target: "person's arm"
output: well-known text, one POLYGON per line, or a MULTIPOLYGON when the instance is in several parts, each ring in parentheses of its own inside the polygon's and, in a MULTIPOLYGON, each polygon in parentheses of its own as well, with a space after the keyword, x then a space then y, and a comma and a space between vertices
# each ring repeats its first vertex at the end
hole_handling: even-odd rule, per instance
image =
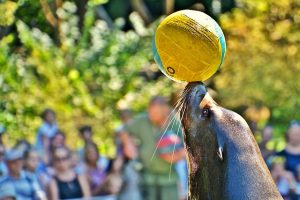
POLYGON ((50 142, 49 138, 45 135, 43 133, 42 137, 43 153, 43 161, 47 164, 49 164, 50 160, 49 155, 49 150, 50 142))
POLYGON ((35 193, 35 199, 43 200, 47 200, 45 192, 43 191, 39 183, 37 178, 34 176, 30 177, 29 175, 28 177, 31 181, 30 183, 32 186, 35 193))
POLYGON ((87 179, 85 175, 78 175, 78 179, 83 192, 83 197, 86 199, 90 197, 91 195, 91 193, 87 179))
POLYGON ((164 160, 169 163, 174 163, 180 160, 185 159, 186 159, 186 154, 184 148, 182 148, 178 150, 173 153, 163 154, 160 155, 160 157, 164 160))
POLYGON ((136 147, 133 142, 129 134, 125 130, 121 130, 119 135, 121 142, 123 146, 123 152, 126 157, 130 159, 135 159, 138 155, 138 153, 136 147))
POLYGON ((59 193, 56 182, 54 179, 50 181, 49 186, 49 200, 59 200, 58 191, 59 193))
POLYGON ((295 191, 296 189, 296 187, 297 183, 294 176, 291 172, 287 171, 284 173, 284 175, 287 180, 288 181, 290 190, 295 191))

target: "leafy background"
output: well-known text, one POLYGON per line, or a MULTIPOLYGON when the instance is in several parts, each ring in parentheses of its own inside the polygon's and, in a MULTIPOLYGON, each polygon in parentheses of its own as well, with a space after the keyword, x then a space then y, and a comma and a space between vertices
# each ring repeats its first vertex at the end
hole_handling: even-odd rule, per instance
MULTIPOLYGON (((59 125, 67 135, 69 145, 75 147, 80 144, 77 134, 77 128, 82 124, 90 124, 94 127, 95 138, 103 153, 113 156, 115 151, 113 133, 119 122, 119 109, 131 108, 136 112, 144 110, 150 97, 156 94, 170 95, 179 93, 184 85, 175 83, 162 76, 154 62, 151 47, 151 40, 158 23, 161 19, 160 12, 149 23, 135 11, 122 18, 116 17, 112 23, 99 18, 96 11, 111 3, 103 0, 84 1, 84 6, 78 1, 24 1, 0 1, 0 25, 0 121, 7 129, 6 140, 11 144, 18 139, 25 138, 34 142, 36 130, 41 122, 39 115, 44 108, 51 107, 56 111, 59 125)), ((227 54, 221 70, 210 80, 206 82, 219 103, 242 114, 250 123, 255 122, 258 126, 258 131, 268 122, 275 126, 277 140, 281 141, 290 120, 300 118, 299 78, 300 66, 299 50, 300 0, 277 1, 273 0, 238 0, 228 9, 225 3, 219 12, 212 12, 216 1, 203 1, 207 12, 218 20, 225 34, 227 45, 227 54)))

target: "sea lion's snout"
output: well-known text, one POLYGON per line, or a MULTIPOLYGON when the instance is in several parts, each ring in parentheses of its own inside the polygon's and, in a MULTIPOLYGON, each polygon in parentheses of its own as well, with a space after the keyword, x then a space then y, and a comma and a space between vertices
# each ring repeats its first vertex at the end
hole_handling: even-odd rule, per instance
MULTIPOLYGON (((211 107, 216 104, 209 94, 208 94, 206 86, 201 82, 192 82, 187 85, 182 95, 183 95, 183 108, 181 114, 183 122, 183 126, 184 130, 185 128, 189 129, 188 127, 192 125, 194 126, 199 122, 203 121, 207 119, 211 116, 212 112, 211 107)), ((200 127, 200 124, 196 125, 200 127)))

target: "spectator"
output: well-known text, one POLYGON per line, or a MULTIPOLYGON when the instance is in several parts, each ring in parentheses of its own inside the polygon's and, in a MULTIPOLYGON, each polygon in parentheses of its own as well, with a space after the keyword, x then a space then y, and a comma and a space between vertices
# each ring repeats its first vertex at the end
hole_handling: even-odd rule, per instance
POLYGON ((123 130, 125 125, 131 121, 133 117, 132 115, 132 111, 128 109, 125 109, 120 111, 120 117, 122 124, 115 130, 116 138, 117 154, 120 155, 118 154, 123 154, 122 151, 122 145, 119 137, 119 133, 123 130))
POLYGON ((260 150, 265 161, 268 160, 269 156, 270 156, 275 153, 274 152, 273 150, 268 148, 267 144, 272 140, 273 134, 273 127, 270 125, 266 125, 268 126, 265 126, 262 132, 262 139, 260 143, 259 144, 260 150))
POLYGON ((50 140, 56 133, 58 129, 58 127, 55 120, 55 112, 51 109, 46 109, 42 112, 41 117, 43 121, 42 125, 39 128, 37 133, 36 142, 36 149, 40 152, 44 162, 47 164, 48 164, 49 160, 49 152, 50 140))
POLYGON ((81 160, 77 152, 78 151, 71 151, 71 168, 74 169, 74 170, 76 174, 84 174, 85 172, 85 167, 83 161, 84 160, 81 160))
POLYGON ((98 148, 96 144, 91 142, 86 144, 84 151, 85 152, 84 157, 85 164, 86 168, 86 172, 89 183, 91 190, 93 196, 98 196, 102 194, 104 194, 103 188, 103 184, 106 177, 107 173, 106 169, 101 168, 98 164, 99 156, 98 148))
POLYGON ((16 199, 29 200, 42 199, 46 199, 46 198, 37 181, 34 177, 28 176, 22 169, 23 165, 22 152, 16 149, 13 149, 6 153, 6 161, 8 169, 8 175, 3 177, 0 184, 0 188, 13 188, 15 197, 16 199))
POLYGON ((48 160, 49 164, 52 164, 53 160, 53 153, 55 149, 60 147, 64 147, 66 146, 65 141, 65 135, 61 130, 57 130, 54 136, 50 139, 49 143, 49 147, 48 160))
POLYGON ((123 182, 121 190, 118 196, 118 200, 125 200, 129 199, 138 200, 142 199, 139 188, 140 178, 138 170, 139 163, 135 160, 134 159, 130 160, 125 157, 123 151, 123 147, 121 143, 119 133, 123 130, 125 125, 129 123, 132 119, 133 118, 131 110, 127 109, 125 109, 120 112, 120 118, 122 122, 121 126, 119 126, 116 130, 116 138, 117 154, 118 158, 116 159, 122 159, 123 162, 122 171, 123 182))
POLYGON ((3 179, 0 178, 0 199, 3 200, 16 200, 16 195, 15 190, 12 184, 7 184, 2 182, 5 182, 5 179, 1 178, 3 179))
POLYGON ((92 142, 92 135, 93 137, 92 127, 88 125, 84 125, 79 128, 79 135, 83 142, 84 147, 83 145, 82 149, 81 147, 78 152, 81 159, 84 160, 84 156, 85 154, 84 150, 87 143, 92 142))
POLYGON ((287 143, 285 149, 277 154, 278 155, 284 157, 286 160, 285 166, 287 170, 291 171, 296 177, 297 173, 297 167, 300 163, 300 125, 297 123, 292 123, 288 129, 287 133, 286 134, 286 141, 287 143))
POLYGON ((6 175, 7 173, 7 169, 4 158, 5 152, 5 148, 3 144, 0 144, 0 177, 6 175))
POLYGON ((280 193, 285 200, 290 200, 293 195, 294 197, 296 190, 296 182, 294 177, 292 173, 288 171, 285 170, 284 166, 285 158, 276 156, 272 158, 271 170, 271 174, 273 178, 280 193))
MULTIPOLYGON (((166 131, 166 132, 157 142, 156 147, 157 145, 157 150, 160 156, 162 156, 165 154, 172 154, 177 151, 182 149, 183 148, 183 144, 180 138, 175 132, 171 131, 166 131)), ((179 195, 181 200, 186 200, 188 193, 188 169, 187 162, 185 158, 184 158, 174 163, 174 167, 178 176, 179 182, 178 180, 179 190, 179 195)))
POLYGON ((296 192, 298 199, 296 200, 299 200, 300 198, 300 165, 297 166, 297 171, 296 182, 297 180, 296 192))
POLYGON ((79 129, 79 133, 81 138, 84 142, 85 143, 92 142, 92 135, 93 137, 92 127, 88 125, 83 125, 85 126, 81 126, 79 129))
POLYGON ((166 101, 163 97, 158 96, 151 99, 147 113, 142 113, 125 126, 120 135, 121 140, 123 145, 124 155, 129 158, 136 158, 139 152, 139 157, 143 165, 142 177, 143 185, 143 189, 145 193, 145 199, 150 200, 156 199, 167 200, 171 199, 176 200, 178 199, 177 176, 172 170, 170 173, 170 163, 179 161, 185 158, 185 153, 184 149, 180 149, 173 154, 168 154, 160 156, 154 155, 153 159, 151 159, 156 146, 157 141, 165 131, 171 130, 175 132, 181 131, 181 129, 178 125, 179 123, 174 122, 165 123, 168 122, 168 117, 170 113, 170 109, 166 101), (140 151, 138 152, 129 136, 132 135, 137 139, 135 144, 138 145, 140 151), (168 126, 169 123, 173 125, 168 126))
POLYGON ((65 135, 61 130, 57 130, 54 136, 50 139, 50 141, 49 148, 51 153, 54 149, 55 149, 59 147, 63 147, 66 146, 65 142, 66 140, 65 135))
POLYGON ((59 147, 53 150, 53 161, 54 173, 53 180, 51 180, 49 190, 50 199, 55 200, 62 199, 83 198, 87 198, 90 196, 90 192, 89 188, 88 183, 84 175, 77 175, 72 168, 71 163, 70 156, 70 151, 65 147, 59 147))
MULTIPOLYGON (((85 148, 86 144, 91 143, 93 143, 93 138, 92 140, 93 132, 92 127, 88 125, 84 125, 79 128, 79 135, 83 142, 84 146, 78 150, 79 157, 83 162, 85 159, 85 148)), ((105 168, 109 165, 109 161, 106 157, 102 156, 99 156, 98 162, 98 166, 103 166, 101 167, 105 168)), ((79 171, 80 169, 80 165, 78 169, 79 171)))
POLYGON ((19 151, 23 154, 31 148, 31 144, 25 139, 20 139, 22 140, 18 140, 16 144, 14 145, 13 149, 15 149, 19 151))
POLYGON ((123 160, 121 157, 117 157, 112 163, 111 168, 109 171, 107 176, 103 184, 104 187, 102 189, 103 193, 106 194, 111 195, 106 197, 110 200, 114 200, 117 199, 117 195, 120 191, 122 184, 123 180, 120 172, 123 165, 123 160))
POLYGON ((30 149, 24 153, 24 170, 29 176, 34 177, 34 179, 38 180, 38 182, 43 189, 47 188, 48 185, 50 180, 49 176, 45 175, 47 174, 39 168, 40 164, 40 159, 39 155, 36 150, 32 149, 30 149))

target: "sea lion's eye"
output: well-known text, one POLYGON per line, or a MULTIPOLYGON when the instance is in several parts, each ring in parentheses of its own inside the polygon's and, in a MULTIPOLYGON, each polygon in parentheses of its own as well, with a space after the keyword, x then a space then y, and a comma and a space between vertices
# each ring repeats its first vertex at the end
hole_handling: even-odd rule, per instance
POLYGON ((210 113, 209 108, 203 108, 202 110, 201 117, 206 118, 208 118, 210 113))

